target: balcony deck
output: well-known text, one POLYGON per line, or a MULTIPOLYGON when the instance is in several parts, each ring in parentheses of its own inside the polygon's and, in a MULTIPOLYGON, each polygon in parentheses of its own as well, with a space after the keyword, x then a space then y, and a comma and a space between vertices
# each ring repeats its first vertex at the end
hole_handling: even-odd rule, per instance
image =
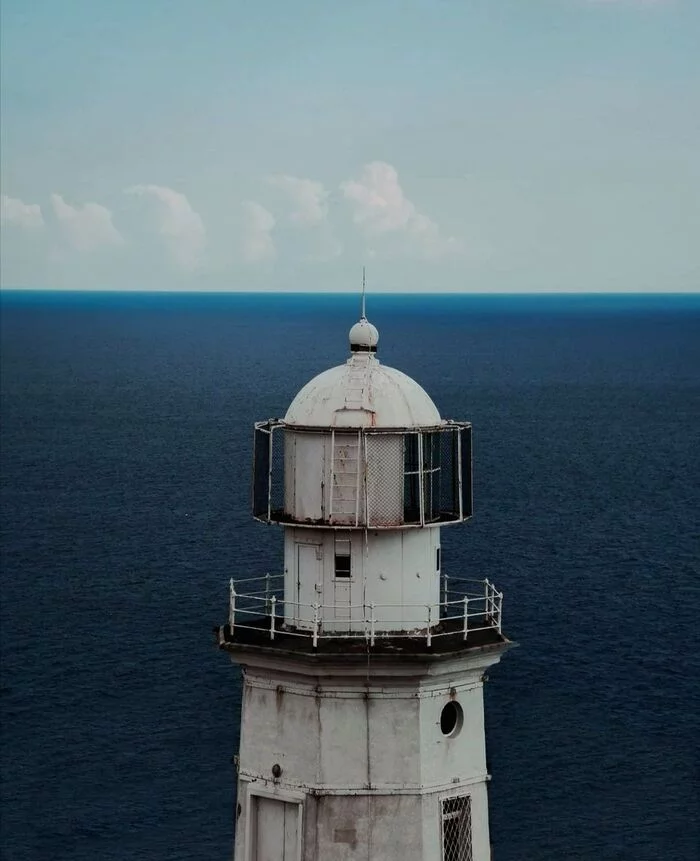
POLYGON ((214 629, 219 648, 232 653, 263 649, 280 653, 323 657, 330 656, 365 660, 368 653, 385 658, 401 660, 409 656, 432 658, 469 651, 499 649, 510 646, 510 642, 495 625, 470 631, 465 639, 462 618, 445 618, 432 629, 430 639, 425 630, 418 632, 392 632, 389 636, 377 631, 373 645, 368 636, 342 634, 319 637, 314 647, 311 632, 278 627, 273 640, 270 635, 269 618, 252 619, 245 627, 236 627, 232 630, 229 623, 214 629))
POLYGON ((434 656, 481 649, 502 648, 510 643, 500 630, 503 596, 488 579, 476 581, 443 578, 442 601, 427 605, 383 605, 372 603, 340 606, 319 604, 307 605, 285 602, 282 579, 278 574, 261 577, 229 582, 229 623, 215 629, 219 647, 232 652, 259 649, 281 653, 358 656, 371 654, 387 656, 434 656), (409 625, 400 620, 406 611, 414 622, 409 625), (339 610, 348 615, 339 620, 339 610))

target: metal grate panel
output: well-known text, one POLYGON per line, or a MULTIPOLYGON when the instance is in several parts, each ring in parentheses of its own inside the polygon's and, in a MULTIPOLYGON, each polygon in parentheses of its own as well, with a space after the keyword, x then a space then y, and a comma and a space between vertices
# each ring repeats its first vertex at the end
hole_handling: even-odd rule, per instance
POLYGON ((388 526, 402 524, 403 517, 403 436, 399 434, 370 434, 365 437, 367 469, 367 496, 369 508, 368 525, 388 526))
POLYGON ((442 831, 443 861, 473 861, 471 823, 471 800, 470 795, 448 797, 442 800, 442 831))
POLYGON ((272 441, 270 457, 270 477, 269 481, 270 505, 271 514, 282 515, 285 508, 285 447, 288 443, 284 429, 277 426, 272 426, 272 441))
POLYGON ((449 430, 440 434, 440 461, 441 465, 440 478, 440 512, 448 518, 458 518, 460 509, 459 505, 458 468, 458 456, 457 433, 453 430, 449 430))
POLYGON ((424 518, 426 522, 432 522, 440 519, 441 507, 441 490, 440 486, 441 468, 441 438, 446 434, 436 433, 424 433, 422 436, 423 496, 424 518))
POLYGON ((271 433, 269 427, 262 426, 255 429, 254 444, 253 504, 253 513, 255 517, 260 517, 267 519, 269 515, 268 507, 269 499, 271 433))

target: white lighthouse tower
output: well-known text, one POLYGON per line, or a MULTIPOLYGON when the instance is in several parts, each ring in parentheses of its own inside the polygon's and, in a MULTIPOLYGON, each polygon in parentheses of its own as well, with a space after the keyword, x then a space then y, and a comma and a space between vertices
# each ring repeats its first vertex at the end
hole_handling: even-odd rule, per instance
POLYGON ((498 661, 510 642, 501 633, 502 593, 474 572, 442 570, 440 528, 465 522, 472 514, 471 424, 443 419, 428 394, 411 378, 377 360, 378 331, 364 316, 350 331, 350 358, 312 379, 295 397, 283 418, 258 423, 255 428, 253 515, 262 521, 284 526, 284 572, 231 580, 229 622, 218 631, 219 645, 244 669, 234 861, 484 861, 490 860, 483 696, 484 671, 498 661))

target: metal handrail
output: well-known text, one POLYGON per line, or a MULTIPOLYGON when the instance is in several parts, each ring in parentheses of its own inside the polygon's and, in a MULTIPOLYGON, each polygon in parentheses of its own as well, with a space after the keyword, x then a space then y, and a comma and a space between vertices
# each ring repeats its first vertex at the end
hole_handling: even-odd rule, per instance
MULTIPOLYGON (((267 573, 246 578, 236 578, 234 581, 237 585, 247 583, 259 582, 260 584, 275 581, 284 583, 284 574, 273 574, 267 573)), ((490 580, 482 578, 474 578, 450 577, 444 574, 441 577, 442 582, 446 584, 454 582, 458 584, 472 584, 477 585, 483 588, 486 585, 493 585, 490 580)), ((459 590, 450 588, 448 592, 455 592, 459 590)))
POLYGON ((501 633, 503 595, 490 580, 463 580, 462 583, 478 583, 482 589, 477 593, 459 593, 455 590, 445 590, 443 600, 433 603, 410 603, 406 604, 366 602, 355 604, 307 604, 288 600, 271 587, 272 580, 283 580, 283 575, 268 575, 229 582, 229 625, 232 636, 237 629, 261 631, 261 625, 245 624, 247 617, 269 620, 269 638, 274 641, 276 634, 310 638, 315 649, 321 639, 364 639, 374 646, 377 636, 383 639, 402 638, 424 638, 429 648, 435 638, 453 635, 455 631, 441 631, 437 628, 441 622, 463 620, 462 631, 463 640, 467 640, 470 633, 491 629, 501 633), (403 619, 377 619, 377 610, 393 608, 412 609, 424 608, 425 615, 418 624, 409 630, 384 629, 384 625, 391 626, 405 624, 403 619), (351 613, 347 624, 359 626, 357 630, 344 630, 337 627, 344 621, 328 614, 325 621, 332 624, 332 629, 324 630, 324 611, 338 609, 351 613), (296 609, 295 619, 303 618, 310 628, 305 630, 288 626, 284 621, 284 606, 290 606, 296 609), (263 580, 266 584, 266 591, 238 591, 239 585, 263 580), (460 594, 459 598, 447 601, 447 594, 460 594), (447 612, 448 608, 461 608, 461 613, 447 612), (353 617, 353 610, 362 612, 353 617))

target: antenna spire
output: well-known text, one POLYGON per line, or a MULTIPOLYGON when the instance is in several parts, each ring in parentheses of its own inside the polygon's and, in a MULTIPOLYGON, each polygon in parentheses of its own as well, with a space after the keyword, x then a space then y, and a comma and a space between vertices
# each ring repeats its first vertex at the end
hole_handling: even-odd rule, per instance
POLYGON ((362 283, 361 306, 361 319, 366 319, 366 277, 365 268, 363 265, 362 272, 362 283))

